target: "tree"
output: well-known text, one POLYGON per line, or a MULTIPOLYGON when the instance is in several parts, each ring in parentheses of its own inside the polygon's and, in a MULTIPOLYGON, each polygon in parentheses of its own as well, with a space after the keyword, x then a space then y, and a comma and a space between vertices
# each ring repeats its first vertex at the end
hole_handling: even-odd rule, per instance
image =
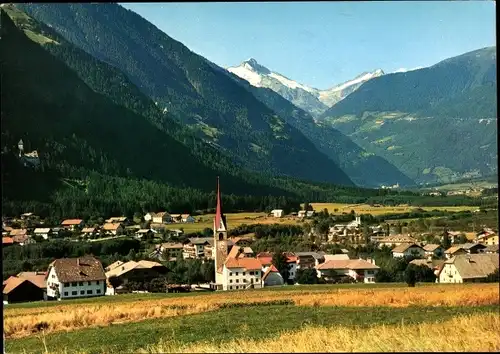
POLYGON ((296 282, 300 284, 316 284, 318 283, 318 279, 316 270, 312 268, 308 268, 304 269, 300 269, 297 271, 296 282))
POLYGON ((116 288, 123 284, 123 283, 122 279, 114 275, 108 278, 108 281, 113 288, 114 292, 116 291, 116 288))
POLYGON ((500 282, 500 275, 498 267, 493 273, 489 274, 485 280, 485 282, 500 282))
POLYGON ((414 287, 416 283, 416 272, 414 268, 414 265, 409 265, 405 271, 404 276, 405 274, 405 281, 409 287, 414 287))
POLYGON ((289 266, 287 262, 287 258, 283 252, 279 249, 278 250, 274 252, 272 259, 272 264, 276 267, 283 278, 285 282, 289 279, 289 266))

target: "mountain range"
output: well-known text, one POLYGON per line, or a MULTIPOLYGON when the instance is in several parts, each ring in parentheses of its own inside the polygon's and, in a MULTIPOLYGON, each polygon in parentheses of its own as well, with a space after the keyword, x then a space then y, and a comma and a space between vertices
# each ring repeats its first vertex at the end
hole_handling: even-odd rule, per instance
POLYGON ((298 107, 308 112, 315 117, 320 115, 332 106, 360 87, 363 83, 375 77, 378 77, 385 74, 380 68, 372 72, 366 72, 359 75, 353 79, 337 85, 325 90, 321 90, 304 85, 292 80, 281 74, 270 70, 259 63, 255 59, 251 58, 243 62, 239 66, 226 68, 232 73, 249 82, 252 86, 269 88, 291 102, 298 107))

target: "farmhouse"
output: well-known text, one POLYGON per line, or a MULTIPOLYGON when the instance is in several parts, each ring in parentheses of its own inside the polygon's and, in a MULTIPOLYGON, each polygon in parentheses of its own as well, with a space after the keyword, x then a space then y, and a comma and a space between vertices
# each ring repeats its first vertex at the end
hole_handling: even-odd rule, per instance
POLYGON ((34 234, 42 237, 46 240, 48 239, 52 232, 52 229, 50 228, 35 228, 34 230, 34 234))
POLYGON ((342 277, 348 276, 359 282, 370 283, 374 283, 376 274, 380 268, 376 266, 373 260, 368 261, 360 259, 355 260, 330 260, 316 266, 317 274, 319 278, 323 278, 328 281, 335 281, 342 277))
POLYGON ((476 282, 482 281, 490 274, 499 269, 499 254, 463 254, 461 255, 455 256, 445 262, 438 275, 439 283, 453 283, 476 282))
POLYGON ((270 214, 271 214, 275 217, 277 218, 281 218, 282 217, 284 213, 282 209, 276 209, 272 210, 270 214))
POLYGON ((46 284, 45 280, 46 272, 21 272, 16 276, 12 276, 3 282, 3 300, 11 303, 46 300, 46 284))
POLYGON ((140 229, 134 234, 139 238, 150 238, 154 236, 157 232, 151 229, 140 229))
POLYGON ((144 218, 145 221, 149 221, 153 223, 160 224, 165 224, 169 223, 173 220, 172 219, 171 215, 167 212, 160 212, 156 213, 150 212, 145 215, 144 218))
POLYGON ((104 221, 107 223, 114 224, 119 223, 123 225, 127 225, 129 223, 129 219, 125 216, 122 216, 118 217, 112 217, 104 221))
POLYGON ((124 231, 123 225, 120 223, 107 223, 103 225, 102 229, 105 234, 118 235, 123 233, 124 231))
POLYGON ((194 217, 189 214, 182 214, 181 217, 181 221, 184 223, 194 223, 195 221, 194 217))
POLYGON ((399 258, 412 256, 420 258, 422 258, 425 256, 425 252, 423 248, 413 243, 404 243, 395 247, 392 251, 393 257, 395 258, 399 258))
POLYGON ((425 256, 430 257, 435 257, 439 258, 443 257, 444 253, 445 250, 438 244, 427 244, 423 247, 425 254, 425 256))
POLYGON ((101 296, 105 294, 106 282, 106 276, 104 270, 100 261, 91 256, 83 256, 85 257, 57 259, 50 264, 47 273, 47 296, 50 298, 62 299, 101 296))
POLYGON ((83 220, 79 219, 67 219, 62 222, 61 225, 63 228, 71 231, 75 231, 77 229, 82 227, 83 225, 83 220))

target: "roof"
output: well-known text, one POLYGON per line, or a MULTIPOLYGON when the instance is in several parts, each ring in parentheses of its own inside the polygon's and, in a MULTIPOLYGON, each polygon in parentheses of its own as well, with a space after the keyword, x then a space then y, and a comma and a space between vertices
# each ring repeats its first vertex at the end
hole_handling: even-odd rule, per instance
POLYGON ((467 243, 459 245, 462 248, 466 250, 469 250, 476 247, 484 248, 482 249, 486 248, 486 246, 481 244, 473 243, 467 243))
POLYGON ((168 242, 170 243, 164 243, 160 245, 162 248, 171 249, 179 249, 183 248, 183 244, 181 243, 172 243, 168 242))
POLYGON ((52 232, 51 231, 51 228, 35 228, 34 232, 35 234, 39 233, 43 234, 52 232))
POLYGON ((139 229, 137 232, 137 233, 142 234, 148 233, 149 232, 153 232, 153 230, 149 229, 139 229))
POLYGON ((16 276, 19 278, 27 279, 37 286, 41 288, 46 288, 46 284, 45 277, 47 273, 45 272, 21 272, 16 276))
POLYGON ((202 237, 198 238, 189 238, 189 242, 192 244, 196 245, 197 244, 203 244, 207 243, 212 244, 213 242, 213 238, 209 237, 202 237))
POLYGON ((485 247, 484 252, 494 252, 498 253, 499 251, 499 245, 497 244, 495 245, 490 245, 486 246, 486 249, 485 247))
POLYGON ((54 267, 57 276, 60 282, 90 281, 97 280, 104 280, 106 277, 101 262, 97 259, 91 256, 83 256, 85 257, 71 258, 66 258, 58 259, 51 263, 50 267, 54 267))
POLYGON ((108 278, 112 276, 120 276, 134 269, 150 269, 156 267, 165 267, 161 263, 143 260, 137 262, 133 261, 126 262, 119 265, 113 268, 106 272, 106 277, 108 278))
POLYGON ((415 259, 410 262, 410 263, 418 266, 424 265, 432 269, 437 268, 438 268, 446 261, 442 260, 435 260, 419 259, 415 259))
POLYGON ((422 247, 417 245, 413 243, 402 243, 394 248, 392 251, 394 253, 402 253, 406 251, 410 248, 414 248, 414 247, 422 249, 422 247))
POLYGON ((441 247, 439 244, 426 244, 423 248, 424 250, 428 252, 432 252, 441 247))
POLYGON ((180 216, 184 219, 187 218, 191 216, 190 214, 183 214, 180 216))
POLYGON ((395 242, 404 243, 415 243, 416 241, 415 239, 407 235, 393 235, 395 236, 390 236, 386 237, 379 241, 381 243, 397 243, 395 242))
POLYGON ((325 260, 325 261, 334 260, 348 260, 350 259, 348 255, 346 254, 337 254, 333 255, 327 254, 324 256, 325 260))
POLYGON ((2 237, 2 244, 13 244, 14 242, 14 240, 10 237, 2 237))
POLYGON ((82 231, 84 233, 92 233, 96 231, 96 228, 92 227, 88 227, 90 228, 83 228, 82 231))
POLYGON ((330 260, 323 263, 317 266, 316 269, 320 270, 339 269, 351 269, 355 270, 374 269, 378 269, 381 268, 365 260, 359 259, 354 260, 330 260))
POLYGON ((278 269, 273 265, 271 265, 265 272, 262 277, 262 280, 264 280, 270 275, 268 274, 275 273, 279 273, 278 269))
POLYGON ((32 212, 29 212, 21 214, 21 216, 31 216, 34 214, 32 212))
POLYGON ((151 213, 149 214, 153 217, 159 217, 163 218, 165 216, 169 216, 171 215, 167 212, 160 212, 156 213, 151 213))
POLYGON ((295 255, 298 257, 312 256, 313 257, 316 259, 320 259, 324 257, 323 256, 316 252, 295 252, 295 255))
POLYGON ((235 268, 242 268, 249 271, 254 270, 261 270, 262 268, 261 262, 256 258, 250 257, 245 257, 243 258, 227 258, 225 265, 228 269, 235 268))
POLYGON ((118 261, 115 262, 111 264, 107 267, 106 266, 106 271, 108 271, 117 267, 123 264, 124 262, 118 260, 118 261))
POLYGON ((283 210, 281 209, 274 209, 270 212, 272 213, 279 212, 283 212, 283 210))
POLYGON ((78 225, 82 223, 84 221, 81 219, 67 219, 62 222, 61 225, 78 225))
POLYGON ((3 288, 3 294, 8 294, 16 288, 21 284, 29 280, 25 279, 11 276, 6 280, 3 283, 4 287, 3 288))
POLYGON ((119 222, 123 222, 127 220, 127 217, 125 216, 122 216, 118 217, 112 217, 106 220, 106 222, 110 223, 119 222))
POLYGON ((458 272, 463 279, 480 278, 484 278, 499 268, 499 254, 468 254, 466 255, 458 255, 445 262, 444 264, 454 264, 458 272))
POLYGON ((119 223, 107 223, 103 225, 103 229, 106 230, 116 230, 122 225, 119 223))

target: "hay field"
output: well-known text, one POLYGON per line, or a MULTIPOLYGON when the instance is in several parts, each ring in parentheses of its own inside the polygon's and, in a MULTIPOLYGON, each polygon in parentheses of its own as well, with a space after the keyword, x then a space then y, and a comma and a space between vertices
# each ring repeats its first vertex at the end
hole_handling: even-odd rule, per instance
MULTIPOLYGON (((327 208, 329 213, 337 214, 350 213, 352 209, 358 214, 369 214, 376 215, 411 212, 411 210, 417 208, 414 206, 403 205, 395 206, 383 206, 377 207, 366 204, 352 204, 330 203, 309 203, 317 212, 327 208), (334 212, 336 208, 338 212, 334 212)), ((437 206, 427 207, 420 207, 426 211, 437 210, 444 210, 457 212, 467 210, 473 211, 479 207, 469 206, 450 206, 442 207, 444 206, 436 207, 437 206)))
POLYGON ((308 288, 307 286, 293 286, 270 289, 193 294, 192 296, 171 296, 177 294, 166 294, 162 296, 149 296, 137 297, 132 301, 125 296, 115 296, 112 301, 81 302, 68 300, 54 303, 50 306, 39 307, 27 306, 11 306, 4 308, 4 331, 7 339, 29 337, 38 332, 42 326, 45 334, 63 331, 72 331, 90 327, 105 327, 116 324, 162 318, 183 317, 187 315, 223 309, 229 306, 237 307, 270 303, 288 304, 297 307, 352 307, 356 308, 369 307, 403 308, 417 306, 434 307, 467 307, 499 305, 499 291, 498 284, 443 285, 435 284, 412 288, 397 286, 390 284, 379 284, 378 288, 361 286, 347 287, 328 285, 308 288))
MULTIPOLYGON (((226 219, 230 229, 237 227, 244 224, 272 224, 276 223, 281 224, 296 224, 300 221, 296 218, 287 217, 279 218, 270 217, 265 213, 258 213, 247 212, 243 213, 230 213, 226 214, 226 219)), ((201 231, 206 228, 213 228, 214 214, 204 214, 206 215, 195 216, 196 223, 186 223, 172 224, 166 225, 166 229, 178 229, 183 228, 185 233, 189 233, 201 231)))

